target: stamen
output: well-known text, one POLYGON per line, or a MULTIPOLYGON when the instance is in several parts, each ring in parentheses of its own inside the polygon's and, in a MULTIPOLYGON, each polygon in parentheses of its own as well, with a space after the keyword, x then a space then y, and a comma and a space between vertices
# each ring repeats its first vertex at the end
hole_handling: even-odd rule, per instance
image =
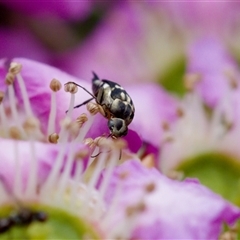
POLYGON ((50 143, 58 143, 59 135, 56 133, 52 133, 54 134, 49 135, 48 140, 50 143))
POLYGON ((201 75, 197 73, 188 73, 190 74, 186 74, 184 77, 184 85, 187 91, 193 91, 195 87, 195 86, 201 79, 201 75))
POLYGON ((88 150, 86 149, 82 150, 81 150, 76 153, 75 152, 74 160, 75 158, 76 167, 73 179, 74 184, 75 183, 71 189, 70 202, 70 206, 74 211, 74 208, 77 203, 76 204, 76 200, 78 193, 78 191, 79 183, 82 182, 83 172, 83 159, 89 155, 88 150))
POLYGON ((9 97, 10 106, 12 115, 13 115, 14 121, 17 125, 19 128, 20 129, 21 129, 20 122, 18 116, 16 105, 15 99, 15 95, 13 87, 13 85, 9 85, 8 87, 9 97))
POLYGON ((0 111, 1 127, 2 135, 5 137, 7 137, 8 133, 7 135, 7 130, 9 126, 8 125, 7 117, 2 103, 4 98, 4 94, 1 90, 0 92, 0 111))
POLYGON ((88 121, 88 118, 86 114, 84 113, 80 115, 76 120, 77 124, 78 123, 80 129, 82 127, 84 123, 88 121))
POLYGON ((69 134, 70 133, 66 134, 68 132, 67 128, 68 130, 70 123, 71 125, 71 119, 67 116, 61 121, 60 125, 61 127, 59 135, 59 142, 64 142, 68 141, 69 134))
POLYGON ((50 82, 50 87, 52 91, 51 94, 51 105, 49 117, 48 124, 48 129, 47 131, 48 135, 49 135, 55 132, 55 127, 56 115, 57 109, 56 92, 60 90, 61 88, 61 84, 58 80, 54 79, 50 82))
POLYGON ((67 157, 66 163, 64 167, 63 173, 61 173, 60 178, 58 181, 57 190, 55 197, 56 201, 62 200, 62 196, 64 195, 68 182, 68 181, 70 178, 70 174, 73 163, 74 157, 74 152, 73 150, 75 146, 76 145, 72 143, 69 148, 68 159, 67 157))
POLYGON ((27 184, 25 195, 26 197, 30 197, 32 198, 36 196, 37 192, 37 185, 38 167, 38 162, 37 160, 35 147, 34 140, 30 137, 29 141, 30 145, 30 152, 31 154, 30 169, 27 184))
POLYGON ((146 193, 152 193, 156 188, 155 182, 154 184, 153 182, 148 184, 145 186, 145 189, 146 193))
POLYGON ((17 197, 18 198, 22 197, 22 190, 23 192, 22 185, 22 169, 20 165, 19 154, 19 149, 18 142, 17 140, 13 142, 14 147, 14 151, 15 167, 15 176, 14 180, 13 195, 17 197))
POLYGON ((21 69, 22 69, 22 65, 18 63, 14 62, 12 62, 10 63, 9 72, 13 74, 14 75, 18 75, 16 74, 20 73, 21 69))
POLYGON ((148 154, 148 155, 144 157, 141 161, 142 165, 146 167, 146 168, 150 168, 155 167, 154 155, 152 154, 148 154))
POLYGON ((44 137, 42 133, 41 132, 40 127, 40 123, 38 119, 34 117, 29 117, 29 119, 28 117, 24 123, 23 122, 23 127, 26 132, 31 138, 38 139, 43 139, 44 137))
POLYGON ((63 142, 61 143, 62 145, 59 152, 58 151, 58 155, 56 158, 55 162, 47 179, 43 186, 42 185, 41 191, 40 193, 42 198, 44 198, 46 193, 47 195, 50 188, 51 189, 56 182, 61 168, 63 164, 64 158, 64 154, 66 150, 67 144, 66 144, 68 136, 68 132, 66 132, 66 135, 63 142))
POLYGON ((76 84, 72 82, 69 82, 64 85, 64 90, 67 92, 69 92, 73 94, 77 93, 78 89, 78 88, 76 84))
POLYGON ((99 159, 97 159, 96 164, 96 166, 94 166, 94 172, 91 177, 90 182, 89 180, 88 186, 92 189, 96 186, 97 182, 99 179, 100 174, 104 167, 105 159, 106 161, 107 154, 108 153, 104 152, 100 155, 99 159))
POLYGON ((132 206, 128 206, 126 209, 126 212, 127 216, 133 216, 133 215, 138 213, 141 212, 145 211, 146 210, 146 206, 144 202, 141 202, 137 203, 138 204, 132 206))
POLYGON ((21 64, 13 62, 10 64, 10 68, 9 71, 14 74, 15 74, 17 79, 22 96, 25 110, 26 111, 26 115, 29 117, 33 116, 33 115, 29 99, 25 84, 23 79, 20 73, 22 67, 21 64))
POLYGON ((114 168, 119 160, 119 153, 117 149, 113 149, 111 153, 111 157, 110 158, 109 163, 106 169, 104 178, 99 190, 101 198, 104 198, 109 182, 114 170, 114 168))
POLYGON ((90 102, 85 106, 87 106, 87 110, 89 111, 91 115, 95 115, 100 112, 99 104, 91 102, 90 102))
POLYGON ((78 142, 82 143, 87 133, 91 127, 93 123, 94 119, 94 116, 90 115, 88 118, 88 119, 82 127, 81 130, 76 138, 75 141, 78 142))
POLYGON ((21 132, 18 127, 14 126, 9 128, 9 132, 10 138, 14 139, 18 140, 16 139, 20 140, 22 136, 21 137, 21 132))
POLYGON ((5 83, 8 85, 12 85, 15 79, 15 75, 11 73, 8 72, 5 79, 5 83))

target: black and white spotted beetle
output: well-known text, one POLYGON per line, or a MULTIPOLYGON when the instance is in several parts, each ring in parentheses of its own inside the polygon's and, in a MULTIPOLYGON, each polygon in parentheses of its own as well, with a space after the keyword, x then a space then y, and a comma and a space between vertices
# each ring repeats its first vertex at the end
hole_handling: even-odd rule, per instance
POLYGON ((110 131, 110 136, 113 138, 118 138, 127 135, 128 131, 128 125, 132 122, 134 115, 135 110, 133 102, 131 98, 127 92, 118 84, 114 82, 104 79, 100 80, 98 76, 93 72, 92 85, 92 90, 93 94, 83 87, 75 83, 74 84, 80 87, 90 94, 92 97, 81 104, 74 107, 77 108, 89 102, 95 98, 96 103, 100 105, 103 109, 104 113, 104 117, 108 119, 108 127, 110 131))

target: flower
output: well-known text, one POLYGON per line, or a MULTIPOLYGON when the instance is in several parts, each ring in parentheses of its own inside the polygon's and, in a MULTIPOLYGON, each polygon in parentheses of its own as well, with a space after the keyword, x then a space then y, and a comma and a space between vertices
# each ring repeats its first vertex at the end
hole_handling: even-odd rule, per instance
POLYGON ((181 36, 175 33, 171 23, 166 15, 161 11, 156 11, 156 8, 152 8, 148 3, 130 2, 123 2, 116 4, 99 24, 95 30, 79 45, 61 56, 59 67, 67 71, 76 76, 81 76, 86 79, 90 79, 90 71, 93 69, 101 75, 105 75, 124 85, 124 84, 154 81, 160 80, 170 68, 172 69, 173 64, 182 60, 183 52, 183 42, 181 36))
MULTIPOLYGON (((135 116, 132 122, 129 126, 129 134, 124 138, 127 140, 129 147, 133 152, 137 152, 141 146, 142 141, 148 145, 150 144, 154 149, 149 151, 157 154, 159 142, 161 141, 163 134, 162 126, 160 126, 166 122, 172 123, 176 118, 176 112, 177 100, 164 92, 159 86, 152 84, 142 84, 144 85, 132 86, 128 86, 126 89, 129 93, 135 105, 135 116)), ((35 106, 33 110, 35 115, 40 120, 42 132, 50 134, 55 131, 59 132, 60 126, 60 120, 66 116, 65 111, 69 109, 70 95, 59 90, 56 97, 56 107, 51 101, 51 96, 55 93, 50 91, 49 85, 52 78, 58 79, 62 85, 67 82, 75 82, 81 85, 87 89, 91 89, 90 84, 85 81, 75 78, 55 68, 26 59, 16 59, 12 60, 22 64, 21 75, 26 85, 26 90, 31 103, 35 106), (55 120, 51 119, 51 124, 49 121, 50 110, 56 113, 55 120), (54 126, 52 130, 48 130, 49 125, 54 126)), ((86 137, 96 138, 104 133, 108 133, 107 120, 99 114, 93 117, 96 119, 92 123, 86 137)), ((89 99, 89 95, 85 91, 81 89, 73 97, 72 107, 89 99)), ((21 88, 16 80, 15 87, 16 98, 18 99, 19 107, 23 107, 24 103, 21 88)), ((82 113, 86 112, 85 108, 81 107, 72 112, 73 119, 77 119, 82 113)), ((3 63, 1 77, 5 78, 6 72, 4 64, 3 63)))
POLYGON ((108 205, 115 205, 111 210, 112 214, 109 218, 108 222, 108 229, 113 236, 119 236, 120 238, 127 239, 130 233, 131 239, 217 239, 221 231, 221 226, 224 221, 231 225, 239 216, 239 209, 228 203, 220 197, 198 183, 191 180, 180 182, 171 180, 162 175, 154 168, 150 169, 144 168, 138 161, 129 161, 116 168, 110 181, 110 184, 105 197, 108 205))
MULTIPOLYGON (((180 236, 185 238, 216 238, 220 234, 223 221, 231 225, 239 218, 240 213, 238 208, 232 205, 199 184, 188 182, 182 183, 168 179, 160 174, 155 168, 148 169, 143 166, 136 155, 123 152, 125 163, 119 162, 119 154, 127 143, 122 139, 113 140, 102 136, 94 139, 86 137, 93 123, 96 104, 88 105, 89 114, 83 113, 75 120, 73 109, 75 98, 82 100, 83 95, 76 95, 78 88, 72 81, 88 87, 87 83, 46 65, 24 59, 14 59, 6 71, 7 62, 3 63, 0 73, 7 86, 8 95, 1 91, 0 100, 0 115, 1 119, 0 132, 0 149, 8 149, 12 151, 0 151, 0 234, 4 237, 10 234, 15 238, 46 239, 58 238, 71 239, 99 239, 120 238, 129 239, 149 236, 160 238, 180 236), (64 87, 65 92, 61 93, 61 82, 56 79, 50 80, 53 76, 67 82, 64 87), (176 223, 175 219, 179 219, 182 224, 175 233, 172 230, 176 223), (175 218, 169 218, 169 209, 176 205, 176 210, 172 213, 175 218), (182 200, 181 207, 173 202, 178 198, 182 200), (66 106, 67 114, 62 113, 62 106, 66 106), (159 228, 155 227, 160 223, 163 227, 159 228), (119 163, 120 167, 116 168, 119 163)), ((149 93, 154 92, 149 87, 149 93)))
POLYGON ((163 173, 174 178, 196 177, 204 184, 234 203, 240 205, 239 190, 239 171, 240 167, 239 162, 240 157, 239 146, 240 127, 239 126, 239 89, 233 89, 225 95, 213 110, 207 110, 201 98, 197 92, 193 91, 187 94, 183 99, 180 105, 180 113, 179 120, 174 123, 167 133, 170 140, 161 145, 161 153, 159 158, 160 168, 163 173))
POLYGON ((226 96, 229 90, 230 92, 231 84, 238 84, 235 82, 239 81, 239 72, 237 64, 224 47, 223 43, 219 39, 207 36, 201 38, 196 41, 189 47, 187 72, 190 74, 198 74, 201 80, 195 85, 195 89, 203 99, 206 104, 211 107, 215 107, 220 102, 222 98, 226 96))

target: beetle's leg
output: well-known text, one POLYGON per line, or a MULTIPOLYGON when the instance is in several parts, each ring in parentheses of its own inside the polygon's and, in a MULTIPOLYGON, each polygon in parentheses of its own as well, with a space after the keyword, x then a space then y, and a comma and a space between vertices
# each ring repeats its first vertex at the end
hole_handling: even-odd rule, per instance
MULTIPOLYGON (((80 104, 76 106, 73 107, 75 108, 73 109, 78 108, 86 104, 95 98, 91 98, 87 100, 80 104)), ((67 110, 65 113, 66 113, 69 111, 67 110)))
POLYGON ((74 106, 74 110, 76 108, 78 108, 86 104, 95 98, 91 98, 87 100, 80 104, 76 106, 74 106))

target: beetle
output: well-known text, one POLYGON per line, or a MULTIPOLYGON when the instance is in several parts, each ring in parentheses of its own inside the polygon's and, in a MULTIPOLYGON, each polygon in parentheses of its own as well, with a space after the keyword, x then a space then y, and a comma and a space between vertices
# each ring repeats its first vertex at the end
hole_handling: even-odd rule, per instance
POLYGON ((84 90, 92 96, 91 98, 76 106, 73 108, 78 108, 82 106, 95 99, 96 103, 102 107, 103 111, 103 116, 108 119, 108 127, 110 131, 110 136, 113 138, 118 138, 127 135, 128 131, 128 126, 132 121, 134 117, 135 109, 133 102, 131 98, 124 88, 117 83, 112 81, 99 78, 95 72, 91 72, 93 73, 92 84, 92 93, 80 85, 73 83, 84 90))

